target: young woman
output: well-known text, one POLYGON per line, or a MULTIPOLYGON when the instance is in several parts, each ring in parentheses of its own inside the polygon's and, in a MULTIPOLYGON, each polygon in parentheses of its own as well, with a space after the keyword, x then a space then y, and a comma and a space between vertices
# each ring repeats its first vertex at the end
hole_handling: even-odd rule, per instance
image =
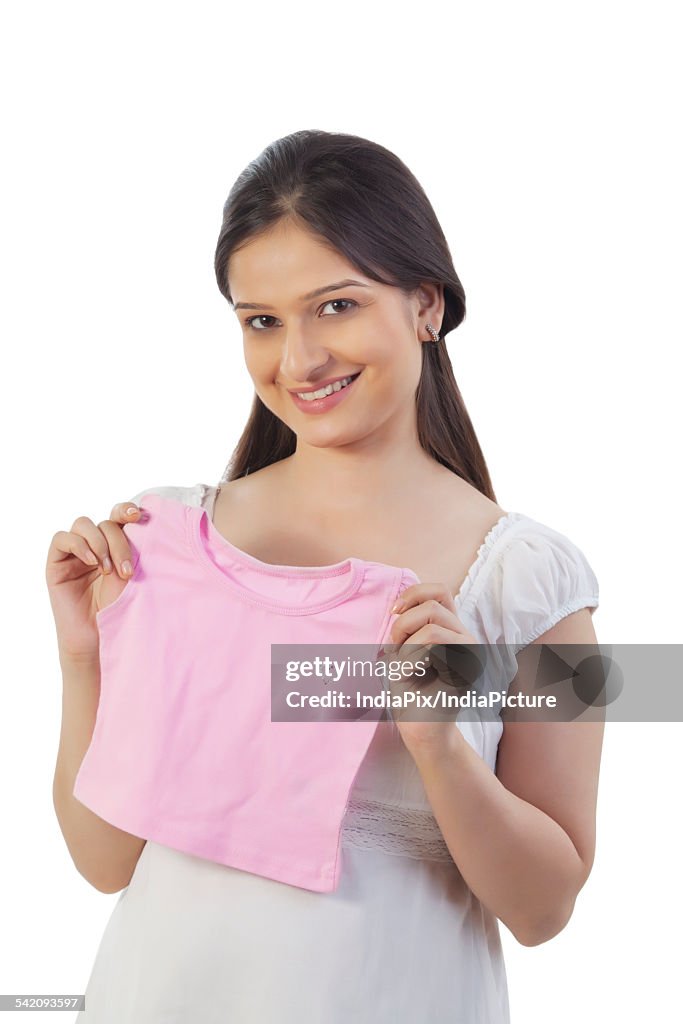
POLYGON ((437 217, 417 180, 393 153, 365 139, 339 133, 300 131, 274 142, 241 173, 226 202, 214 263, 218 284, 240 323, 246 367, 255 388, 254 408, 219 484, 154 487, 113 508, 110 518, 97 524, 84 515, 53 538, 46 572, 57 626, 64 687, 62 732, 54 786, 55 811, 76 867, 102 892, 122 891, 102 939, 78 1019, 103 1024, 194 1022, 451 1022, 501 1024, 510 1018, 498 921, 526 946, 546 942, 566 926, 593 863, 602 726, 490 721, 468 731, 457 722, 380 721, 355 781, 342 831, 343 865, 338 889, 318 893, 195 856, 117 829, 74 799, 74 780, 92 735, 99 694, 96 611, 116 600, 132 574, 125 524, 142 521, 137 506, 150 492, 206 510, 215 531, 254 567, 330 567, 349 557, 412 569, 419 581, 404 590, 390 636, 393 644, 510 644, 517 652, 531 644, 596 644, 591 615, 598 603, 598 582, 584 554, 564 535, 521 513, 500 508, 443 339, 464 320, 465 296, 437 217))

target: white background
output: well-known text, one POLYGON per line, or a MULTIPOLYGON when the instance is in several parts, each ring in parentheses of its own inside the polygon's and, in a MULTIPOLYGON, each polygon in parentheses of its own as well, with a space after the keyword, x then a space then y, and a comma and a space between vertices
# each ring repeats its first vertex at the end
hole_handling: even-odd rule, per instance
MULTIPOLYGON (((112 505, 148 486, 218 482, 246 418, 253 390, 243 365, 239 325, 216 287, 212 263, 224 199, 238 172, 274 138, 310 126, 366 136, 394 150, 420 178, 443 225, 467 294, 467 321, 448 337, 448 348, 502 507, 524 512, 567 534, 587 555, 600 581, 601 605, 593 620, 600 643, 680 643, 681 546, 679 465, 681 298, 680 38, 676 3, 509 3, 295 6, 69 2, 4 4, 0 32, 2 90, 3 478, 4 661, 1 726, 3 812, 1 992, 83 992, 104 926, 118 897, 99 893, 76 872, 62 838, 51 801, 61 710, 61 678, 43 568, 50 538, 81 514, 106 519, 112 505)), ((672 1020, 680 1001, 680 724, 608 725, 601 776, 596 863, 566 930, 541 947, 522 948, 503 927, 513 1023, 672 1020)))

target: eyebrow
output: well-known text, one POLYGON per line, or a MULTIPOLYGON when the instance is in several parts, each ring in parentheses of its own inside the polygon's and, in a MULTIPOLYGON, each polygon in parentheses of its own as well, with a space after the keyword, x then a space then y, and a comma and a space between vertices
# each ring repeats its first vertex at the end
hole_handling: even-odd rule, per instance
MULTIPOLYGON (((350 286, 355 286, 368 288, 369 286, 353 279, 345 279, 345 280, 320 287, 300 297, 299 301, 306 301, 317 297, 323 294, 350 286)), ((272 309, 273 307, 266 305, 253 303, 239 302, 233 306, 234 311, 241 308, 246 309, 258 309, 263 310, 272 309)))

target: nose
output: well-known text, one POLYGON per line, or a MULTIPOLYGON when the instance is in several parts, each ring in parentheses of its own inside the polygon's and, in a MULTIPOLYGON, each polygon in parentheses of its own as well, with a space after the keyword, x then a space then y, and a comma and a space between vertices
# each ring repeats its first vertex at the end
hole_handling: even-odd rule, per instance
POLYGON ((286 329, 280 364, 281 373, 285 379, 303 384, 306 381, 323 375, 320 371, 328 364, 330 357, 328 352, 313 336, 314 332, 307 331, 295 325, 290 325, 286 329))

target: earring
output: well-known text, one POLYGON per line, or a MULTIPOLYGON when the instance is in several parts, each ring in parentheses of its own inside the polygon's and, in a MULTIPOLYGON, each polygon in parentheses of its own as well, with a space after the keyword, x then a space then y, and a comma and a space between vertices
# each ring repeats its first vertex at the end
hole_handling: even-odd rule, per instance
POLYGON ((431 334, 431 339, 433 342, 437 342, 441 339, 438 333, 430 323, 427 323, 426 326, 427 331, 431 334))

